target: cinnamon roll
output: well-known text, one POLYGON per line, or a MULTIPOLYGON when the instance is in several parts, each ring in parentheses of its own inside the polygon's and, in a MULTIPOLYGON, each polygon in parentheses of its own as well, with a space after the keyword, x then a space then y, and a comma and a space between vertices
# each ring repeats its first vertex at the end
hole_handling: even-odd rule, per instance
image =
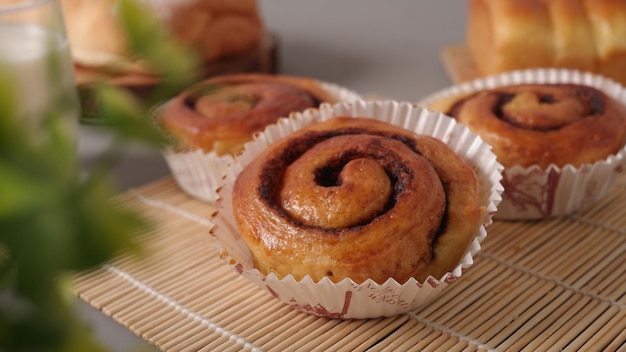
POLYGON ((501 164, 507 167, 518 165, 524 167, 535 165, 545 169, 550 165, 562 167, 568 164, 577 167, 604 159, 620 150, 626 141, 626 106, 594 87, 571 83, 557 84, 538 84, 532 83, 507 86, 478 91, 462 97, 455 96, 429 104, 429 108, 443 112, 455 118, 491 145, 501 164))
POLYGON ((266 126, 275 122, 279 117, 287 117, 290 113, 316 107, 323 102, 335 103, 337 99, 327 91, 315 79, 282 75, 256 74, 233 74, 220 76, 204 81, 184 91, 167 104, 161 114, 160 122, 164 129, 172 135, 182 150, 201 150, 205 152, 214 151, 219 155, 228 154, 235 154, 242 150, 243 144, 252 139, 254 133, 262 131, 266 126))
POLYGON ((391 278, 401 283, 414 276, 422 282, 430 275, 438 278, 456 266, 480 225, 484 209, 479 205, 477 176, 468 164, 442 141, 433 137, 417 134, 397 126, 370 118, 352 117, 334 117, 301 129, 270 145, 252 160, 235 179, 232 194, 232 207, 239 232, 251 251, 255 267, 265 274, 273 273, 280 277, 292 275, 297 281, 309 275, 315 282, 325 278, 337 283, 347 277, 358 283, 370 279, 380 284, 391 278))
MULTIPOLYGON (((136 3, 153 17, 156 23, 170 36, 172 41, 187 49, 194 50, 200 62, 207 65, 219 63, 223 60, 230 60, 250 55, 261 47, 267 31, 257 0, 221 1, 191 0, 143 0, 136 3)), ((137 58, 129 39, 129 34, 120 21, 119 0, 60 0, 62 8, 73 60, 79 69, 77 72, 123 78, 122 81, 149 80, 154 83, 158 76, 157 72, 146 62, 137 58)))

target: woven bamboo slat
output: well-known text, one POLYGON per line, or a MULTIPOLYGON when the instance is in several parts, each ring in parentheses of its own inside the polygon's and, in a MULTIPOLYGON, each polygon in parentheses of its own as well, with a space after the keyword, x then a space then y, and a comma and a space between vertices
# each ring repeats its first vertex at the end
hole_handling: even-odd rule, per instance
POLYGON ((143 249, 142 254, 123 254, 105 266, 77 275, 75 291, 79 297, 163 351, 320 351, 335 350, 358 351, 473 351, 626 350, 626 176, 620 176, 610 193, 591 208, 566 217, 538 221, 518 222, 494 221, 473 266, 429 305, 399 316, 364 320, 328 320, 293 310, 240 276, 219 259, 209 232, 213 205, 196 200, 183 193, 171 178, 165 178, 119 196, 119 206, 132 207, 154 222, 154 228, 140 236, 143 249))

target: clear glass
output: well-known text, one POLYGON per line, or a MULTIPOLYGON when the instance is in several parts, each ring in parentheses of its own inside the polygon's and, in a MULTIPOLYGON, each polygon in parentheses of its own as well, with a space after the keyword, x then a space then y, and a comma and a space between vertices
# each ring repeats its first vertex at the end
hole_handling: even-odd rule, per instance
POLYGON ((76 144, 80 106, 74 79, 73 65, 71 59, 61 6, 58 0, 0 0, 0 68, 5 78, 14 86, 17 114, 35 134, 45 128, 59 128, 76 144))

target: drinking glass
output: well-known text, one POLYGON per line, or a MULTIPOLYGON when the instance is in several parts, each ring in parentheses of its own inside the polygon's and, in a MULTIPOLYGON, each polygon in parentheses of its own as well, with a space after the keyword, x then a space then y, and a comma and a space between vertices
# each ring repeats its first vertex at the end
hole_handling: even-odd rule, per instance
POLYGON ((54 129, 55 133, 61 133, 76 146, 78 122, 80 106, 74 80, 73 69, 61 6, 58 0, 0 0, 0 67, 3 79, 8 79, 16 101, 15 108, 20 124, 24 124, 36 139, 38 132, 43 136, 45 129, 54 129))

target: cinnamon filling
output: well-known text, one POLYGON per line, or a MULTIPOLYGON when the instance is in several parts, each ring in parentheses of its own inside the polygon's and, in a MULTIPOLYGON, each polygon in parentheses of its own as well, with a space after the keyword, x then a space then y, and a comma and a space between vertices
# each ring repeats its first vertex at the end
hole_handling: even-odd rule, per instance
MULTIPOLYGON (((313 170, 313 177, 316 185, 325 188, 341 187, 344 183, 342 173, 348 164, 358 160, 371 160, 381 166, 385 176, 389 180, 390 194, 386 198, 382 207, 366 217, 348 226, 356 228, 366 225, 376 218, 385 214, 395 206, 399 195, 407 189, 406 181, 419 177, 412 169, 398 161, 397 155, 392 150, 377 142, 371 142, 354 148, 346 148, 337 153, 333 158, 326 160, 325 164, 313 170)), ((415 140, 402 135, 389 134, 384 132, 350 128, 328 131, 309 131, 300 138, 291 140, 289 145, 283 148, 281 153, 274 158, 266 161, 262 168, 258 190, 261 199, 270 207, 274 209, 288 221, 298 226, 307 227, 320 227, 307 225, 305 221, 301 221, 288 214, 277 199, 285 176, 286 169, 304 154, 308 150, 321 143, 335 137, 346 136, 366 135, 389 139, 403 144, 415 154, 420 155, 417 145, 415 140)), ((447 199, 442 199, 444 204, 439 225, 433 229, 429 235, 431 239, 444 232, 446 225, 447 199)), ((343 228, 339 226, 328 227, 322 226, 324 230, 332 234, 338 234, 343 228)))
POLYGON ((302 111, 306 109, 319 106, 322 101, 308 92, 299 88, 279 83, 252 83, 228 84, 219 83, 203 84, 197 87, 186 96, 183 102, 184 106, 191 110, 200 111, 204 117, 223 116, 232 116, 246 113, 255 109, 270 111, 275 115, 286 117, 291 111, 302 111), (281 104, 276 104, 277 97, 281 104))
POLYGON ((543 132, 547 132, 557 130, 581 119, 604 113, 604 100, 600 92, 591 87, 568 84, 546 84, 538 91, 527 89, 523 86, 516 86, 506 87, 485 92, 479 92, 457 101, 445 113, 457 119, 468 104, 475 104, 476 99, 488 99, 492 101, 489 113, 498 118, 517 128, 543 132), (564 89, 558 92, 553 89, 564 89))

